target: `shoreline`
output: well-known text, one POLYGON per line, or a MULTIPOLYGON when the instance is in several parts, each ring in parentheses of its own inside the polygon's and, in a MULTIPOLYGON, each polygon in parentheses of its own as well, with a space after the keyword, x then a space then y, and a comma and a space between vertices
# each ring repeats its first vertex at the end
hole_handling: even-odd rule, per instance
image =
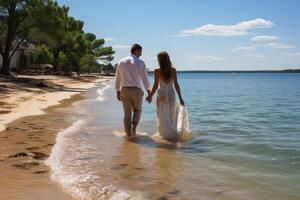
MULTIPOLYGON (((58 133, 72 124, 70 115, 59 109, 69 108, 75 102, 84 99, 83 92, 91 88, 96 84, 110 79, 104 78, 98 78, 93 81, 85 84, 73 85, 76 91, 57 91, 44 94, 38 94, 33 98, 19 105, 23 106, 28 104, 28 108, 19 107, 11 111, 19 111, 13 114, 10 120, 6 120, 5 129, 0 134, 0 198, 4 200, 8 199, 25 200, 40 199, 41 197, 46 200, 57 199, 70 200, 74 199, 71 195, 66 192, 55 182, 51 180, 51 170, 44 162, 50 154, 58 133), (41 98, 49 102, 38 100, 41 98)), ((2 117, 8 115, 0 115, 2 117)))
POLYGON ((0 173, 0 198, 4 200, 9 199, 22 200, 43 199, 48 200, 55 199, 72 200, 73 198, 67 193, 55 182, 51 180, 51 172, 49 167, 43 162, 47 159, 51 152, 52 147, 55 143, 56 137, 60 130, 62 130, 73 124, 67 114, 59 110, 60 108, 64 109, 70 107, 74 102, 84 99, 82 93, 71 96, 71 98, 62 100, 59 104, 48 107, 44 110, 45 114, 40 115, 28 116, 17 119, 12 122, 7 124, 7 129, 0 134, 0 173))
POLYGON ((40 115, 45 113, 43 110, 51 106, 59 104, 62 100, 71 98, 73 95, 78 94, 87 90, 95 86, 96 84, 109 79, 111 79, 107 77, 91 76, 88 78, 83 78, 80 80, 73 79, 68 77, 56 76, 19 76, 22 78, 28 78, 37 82, 35 85, 30 84, 22 82, 21 83, 15 82, 5 82, 6 80, 0 80, 0 86, 4 86, 7 90, 3 92, 5 93, 0 95, 1 100, 0 103, 1 107, 0 112, 0 133, 6 129, 7 124, 12 122, 20 118, 28 116, 40 115), (41 87, 35 86, 41 84, 41 87))

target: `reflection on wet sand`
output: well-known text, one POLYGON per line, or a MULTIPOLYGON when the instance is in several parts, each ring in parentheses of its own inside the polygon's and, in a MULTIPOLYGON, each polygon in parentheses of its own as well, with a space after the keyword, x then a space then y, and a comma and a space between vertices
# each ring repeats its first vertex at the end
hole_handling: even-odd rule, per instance
POLYGON ((181 163, 181 158, 179 154, 175 151, 173 149, 159 148, 155 148, 155 177, 157 177, 157 182, 154 189, 155 190, 152 194, 156 194, 158 199, 169 199, 172 195, 172 197, 176 197, 176 196, 180 191, 176 188, 176 184, 178 180, 179 180, 181 176, 183 171, 181 163))
POLYGON ((142 150, 139 145, 133 142, 124 139, 120 144, 119 148, 116 155, 114 157, 112 161, 112 165, 111 169, 115 170, 116 172, 114 175, 114 180, 119 187, 122 188, 126 187, 127 190, 134 191, 139 190, 143 190, 145 189, 143 185, 144 182, 147 174, 142 162, 141 161, 141 157, 142 155, 141 150, 142 150))
POLYGON ((117 155, 114 156, 111 170, 115 170, 115 180, 117 185, 134 193, 134 191, 142 191, 143 199, 177 199, 176 196, 181 192, 176 186, 177 180, 179 180, 183 171, 182 167, 180 154, 176 149, 176 145, 158 143, 149 137, 144 135, 143 136, 139 136, 133 140, 128 140, 125 138, 120 144, 117 155))

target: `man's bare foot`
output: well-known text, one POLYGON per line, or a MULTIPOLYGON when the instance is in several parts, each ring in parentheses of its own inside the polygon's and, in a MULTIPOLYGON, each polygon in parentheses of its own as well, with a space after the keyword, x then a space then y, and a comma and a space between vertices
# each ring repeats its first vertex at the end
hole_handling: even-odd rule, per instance
POLYGON ((136 135, 137 122, 136 124, 136 122, 132 122, 132 125, 130 134, 132 135, 132 134, 136 135))
POLYGON ((128 138, 131 138, 131 135, 126 134, 127 139, 128 138))
POLYGON ((132 129, 130 133, 131 136, 135 136, 136 134, 136 130, 134 130, 132 129))

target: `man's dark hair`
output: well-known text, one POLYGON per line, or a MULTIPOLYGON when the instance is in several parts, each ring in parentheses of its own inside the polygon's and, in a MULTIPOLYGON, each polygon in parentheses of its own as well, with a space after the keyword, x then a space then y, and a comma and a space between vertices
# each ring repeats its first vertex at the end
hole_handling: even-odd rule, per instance
POLYGON ((137 50, 142 50, 142 46, 138 44, 133 44, 131 48, 131 54, 135 54, 133 53, 137 50))

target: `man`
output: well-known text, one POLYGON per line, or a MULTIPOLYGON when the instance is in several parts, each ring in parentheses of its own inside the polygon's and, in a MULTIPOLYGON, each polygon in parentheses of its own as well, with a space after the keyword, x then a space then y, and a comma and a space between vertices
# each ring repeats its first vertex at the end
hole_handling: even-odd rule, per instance
POLYGON ((134 44, 131 48, 131 55, 120 60, 117 67, 116 71, 115 80, 115 87, 117 91, 117 100, 122 101, 124 113, 124 127, 127 137, 134 137, 136 133, 136 128, 140 119, 141 115, 142 107, 142 99, 143 95, 142 84, 147 91, 149 96, 151 90, 148 78, 147 70, 144 62, 139 58, 142 54, 142 47, 138 44, 134 44))

